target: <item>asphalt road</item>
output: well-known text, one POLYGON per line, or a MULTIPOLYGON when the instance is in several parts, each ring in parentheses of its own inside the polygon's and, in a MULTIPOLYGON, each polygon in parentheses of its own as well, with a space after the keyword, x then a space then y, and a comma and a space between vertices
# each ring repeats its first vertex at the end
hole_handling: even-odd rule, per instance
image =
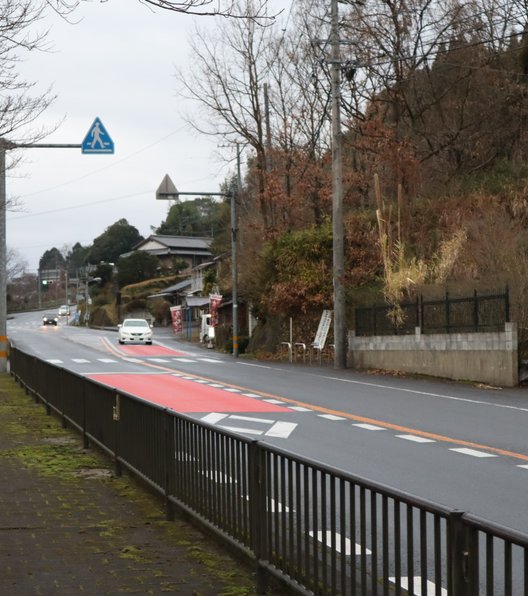
POLYGON ((261 362, 222 354, 175 339, 170 330, 155 330, 154 346, 118 346, 116 332, 73 327, 62 318, 58 327, 42 327, 41 312, 16 316, 8 322, 8 337, 18 347, 54 364, 168 406, 218 426, 231 429, 332 466, 453 508, 471 512, 500 524, 528 533, 526 494, 528 479, 528 391, 522 388, 503 389, 429 380, 358 373, 350 370, 339 371, 327 366, 261 362))

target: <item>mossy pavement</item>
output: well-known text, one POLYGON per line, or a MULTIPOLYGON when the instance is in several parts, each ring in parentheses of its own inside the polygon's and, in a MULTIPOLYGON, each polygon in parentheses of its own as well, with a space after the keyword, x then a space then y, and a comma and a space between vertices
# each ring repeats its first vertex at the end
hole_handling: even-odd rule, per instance
POLYGON ((62 428, 56 417, 47 415, 43 406, 35 403, 8 374, 0 374, 0 570, 0 593, 9 596, 40 595, 165 594, 242 596, 256 593, 252 571, 236 559, 231 558, 219 544, 183 520, 167 521, 161 502, 130 477, 114 477, 110 462, 95 450, 84 450, 78 433, 62 428))

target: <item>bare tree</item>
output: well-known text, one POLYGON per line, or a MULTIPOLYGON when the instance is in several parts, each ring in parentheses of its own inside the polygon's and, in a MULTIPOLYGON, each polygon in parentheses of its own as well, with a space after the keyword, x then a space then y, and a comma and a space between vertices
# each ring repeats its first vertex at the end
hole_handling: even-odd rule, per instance
POLYGON ((48 6, 45 2, 33 0, 0 0, 0 140, 5 143, 37 141, 45 136, 48 131, 39 128, 35 125, 38 118, 54 99, 49 90, 43 93, 32 95, 31 91, 36 83, 23 80, 17 70, 17 65, 25 53, 47 49, 47 31, 38 31, 37 27, 48 6))
MULTIPOLYGON (((232 143, 243 141, 254 150, 257 175, 257 189, 259 208, 264 228, 269 229, 271 225, 270 212, 265 190, 266 152, 264 98, 263 91, 267 73, 266 49, 271 43, 272 27, 260 27, 253 19, 246 19, 221 21, 215 31, 204 33, 198 27, 190 39, 191 54, 191 65, 188 71, 177 71, 176 77, 181 86, 181 94, 191 99, 202 108, 200 117, 188 118, 188 122, 201 133, 218 136, 232 143)), ((235 10, 241 14, 252 15, 256 13, 265 14, 267 0, 250 1, 246 3, 236 1, 235 10)))
POLYGON ((6 259, 6 270, 7 280, 9 284, 15 279, 23 276, 27 271, 28 266, 28 262, 24 259, 18 250, 11 248, 7 248, 6 259))
MULTIPOLYGON (((177 1, 171 0, 138 0, 138 2, 147 6, 162 9, 168 11, 185 14, 201 16, 219 16, 235 18, 248 18, 248 14, 240 13, 235 0, 181 0, 177 1)), ((81 2, 87 2, 93 0, 45 0, 46 3, 62 15, 70 15, 81 2)), ((250 18, 258 20, 263 19, 268 20, 273 17, 255 12, 250 15, 250 18)), ((101 3, 109 0, 100 0, 101 3)))

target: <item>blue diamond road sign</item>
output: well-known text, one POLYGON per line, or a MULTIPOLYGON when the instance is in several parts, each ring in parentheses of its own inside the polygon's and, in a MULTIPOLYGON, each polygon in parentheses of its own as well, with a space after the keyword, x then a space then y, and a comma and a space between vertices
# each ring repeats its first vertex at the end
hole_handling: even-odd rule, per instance
POLYGON ((99 118, 96 117, 84 139, 81 146, 82 152, 84 154, 114 154, 114 144, 107 131, 99 118))

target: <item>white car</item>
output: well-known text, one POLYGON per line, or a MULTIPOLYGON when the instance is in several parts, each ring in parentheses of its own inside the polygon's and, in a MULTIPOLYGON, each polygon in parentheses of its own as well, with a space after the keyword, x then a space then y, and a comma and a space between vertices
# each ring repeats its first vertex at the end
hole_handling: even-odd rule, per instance
POLYGON ((153 337, 152 326, 144 319, 125 319, 122 324, 118 325, 118 340, 120 345, 129 342, 135 342, 144 343, 150 345, 152 344, 152 335, 153 337))
POLYGON ((58 310, 58 315, 61 316, 69 316, 70 314, 70 309, 68 305, 61 305, 58 310))

